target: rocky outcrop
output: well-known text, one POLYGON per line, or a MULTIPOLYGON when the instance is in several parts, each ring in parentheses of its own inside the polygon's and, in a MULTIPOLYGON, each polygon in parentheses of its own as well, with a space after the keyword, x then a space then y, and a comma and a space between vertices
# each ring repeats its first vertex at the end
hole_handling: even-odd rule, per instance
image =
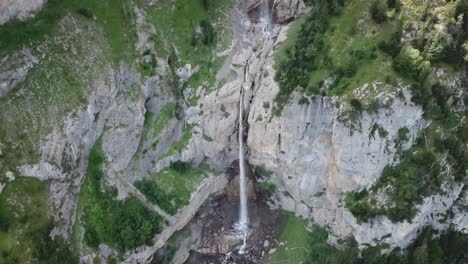
POLYGON ((0 25, 4 24, 10 20, 15 19, 24 20, 30 18, 43 6, 46 1, 44 0, 0 0, 0 25))
POLYGON ((56 129, 45 138, 41 145, 41 161, 37 164, 24 165, 18 168, 22 176, 34 177, 43 180, 49 179, 53 180, 49 186, 49 192, 50 214, 57 224, 52 232, 52 236, 61 235, 67 240, 71 233, 72 225, 75 220, 76 207, 81 183, 86 173, 87 158, 91 149, 104 130, 106 130, 102 140, 102 147, 107 160, 111 161, 108 168, 110 185, 114 184, 111 179, 127 165, 138 147, 144 120, 144 97, 131 98, 126 95, 139 79, 137 73, 123 65, 116 71, 109 67, 103 73, 94 83, 94 90, 84 111, 78 111, 67 116, 62 127, 56 129), (61 164, 61 169, 51 164, 61 164))
POLYGON ((14 54, 6 56, 0 59, 0 98, 4 96, 14 88, 18 84, 24 81, 28 72, 40 61, 33 55, 32 55, 30 50, 26 48, 14 54))

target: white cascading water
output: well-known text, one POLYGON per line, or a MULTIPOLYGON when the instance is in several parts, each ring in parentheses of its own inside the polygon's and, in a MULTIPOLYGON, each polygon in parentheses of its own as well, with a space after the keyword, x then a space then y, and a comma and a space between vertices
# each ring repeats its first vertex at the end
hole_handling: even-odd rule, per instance
POLYGON ((260 11, 260 23, 262 27, 262 32, 265 38, 267 39, 271 38, 272 30, 272 14, 277 0, 274 1, 271 9, 270 11, 268 0, 261 0, 260 11))
MULTIPOLYGON (((247 236, 248 236, 248 210, 246 186, 245 164, 244 151, 243 125, 244 93, 245 88, 243 84, 241 87, 239 105, 239 139, 238 137, 239 145, 239 172, 240 176, 239 185, 240 195, 239 222, 234 226, 243 242, 243 244, 238 252, 242 254, 245 252, 247 236)), ((268 0, 261 0, 260 13, 260 21, 262 28, 262 32, 266 40, 267 39, 271 38, 272 30, 272 21, 271 19, 274 7, 277 0, 274 1, 271 11, 268 4, 268 0)), ((249 69, 249 61, 247 61, 244 76, 244 85, 246 82, 249 69)))
POLYGON ((239 170, 240 174, 239 187, 240 193, 239 224, 238 229, 241 233, 243 241, 243 244, 239 251, 240 254, 243 254, 246 246, 246 242, 248 230, 248 208, 247 204, 246 183, 245 166, 244 157, 243 134, 243 87, 242 87, 240 96, 239 111, 239 170))

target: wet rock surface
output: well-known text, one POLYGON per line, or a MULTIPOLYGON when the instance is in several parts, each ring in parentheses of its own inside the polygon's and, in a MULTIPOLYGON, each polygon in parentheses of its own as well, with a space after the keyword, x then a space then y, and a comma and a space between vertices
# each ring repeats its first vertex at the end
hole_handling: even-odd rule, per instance
POLYGON ((258 263, 265 252, 264 243, 277 236, 281 223, 280 216, 273 210, 268 207, 265 201, 266 196, 262 195, 257 203, 249 203, 249 236, 247 240, 247 246, 245 254, 238 254, 242 241, 234 227, 235 224, 238 220, 239 213, 238 204, 233 204, 228 201, 226 194, 209 201, 203 209, 199 213, 196 222, 201 228, 201 239, 199 245, 193 251, 186 263, 258 263))

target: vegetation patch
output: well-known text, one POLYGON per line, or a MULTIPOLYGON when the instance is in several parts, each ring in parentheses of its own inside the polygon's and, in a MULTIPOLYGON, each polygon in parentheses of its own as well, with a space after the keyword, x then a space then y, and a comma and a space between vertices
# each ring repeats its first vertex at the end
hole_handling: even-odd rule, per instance
POLYGON ((292 39, 279 48, 279 52, 276 56, 278 67, 276 78, 280 85, 280 91, 275 99, 276 105, 276 114, 278 114, 282 107, 287 101, 292 91, 296 90, 309 94, 323 93, 329 95, 344 95, 350 93, 353 89, 375 80, 390 81, 395 80, 395 73, 392 67, 391 59, 378 49, 378 43, 389 40, 392 36, 393 32, 397 32, 400 28, 398 21, 390 20, 380 23, 373 21, 368 14, 372 2, 363 0, 355 1, 327 1, 316 0, 310 1, 314 7, 305 18, 292 28, 292 39), (335 78, 329 91, 320 91, 323 81, 329 77, 335 78), (385 77, 381 74, 385 72, 385 77))
POLYGON ((327 243, 329 235, 326 229, 314 225, 309 229, 306 228, 307 222, 296 217, 291 213, 286 213, 286 223, 280 235, 278 242, 283 242, 288 241, 284 245, 280 245, 273 254, 266 254, 261 263, 295 263, 318 264, 328 263, 333 264, 393 263, 465 263, 468 259, 468 255, 464 249, 468 246, 468 235, 451 230, 439 234, 429 227, 425 229, 415 241, 403 252, 398 248, 396 248, 386 255, 381 255, 381 251, 388 246, 384 243, 379 243, 375 246, 366 245, 361 251, 354 239, 346 239, 339 242, 341 246, 335 247, 327 243))
POLYGON ((158 116, 156 118, 153 113, 149 111, 145 113, 145 121, 144 125, 145 127, 145 131, 144 138, 148 138, 157 139, 160 134, 168 124, 171 119, 175 118, 175 113, 176 103, 167 103, 161 110, 158 116))
POLYGON ((47 214, 48 203, 47 190, 48 183, 31 178, 19 178, 14 181, 7 184, 0 196, 0 263, 27 263, 31 261, 35 261, 39 263, 49 263, 54 264, 65 263, 78 263, 78 258, 68 248, 64 241, 59 237, 53 239, 48 236, 52 230, 53 224, 47 214))
POLYGON ((198 167, 194 168, 189 164, 181 161, 174 162, 168 167, 153 175, 148 179, 139 180, 134 183, 135 187, 143 193, 149 201, 157 205, 170 214, 175 215, 179 209, 183 207, 189 203, 192 191, 194 192, 202 180, 206 177, 208 172, 211 171, 209 165, 205 163, 201 163, 198 167))
POLYGON ((226 29, 225 25, 229 23, 229 18, 224 14, 232 4, 230 0, 215 1, 211 0, 196 0, 188 2, 183 0, 162 0, 152 8, 144 8, 149 15, 150 22, 155 25, 160 34, 164 36, 162 42, 159 35, 152 38, 155 42, 161 42, 161 45, 157 45, 157 52, 160 54, 166 54, 173 58, 170 66, 174 69, 182 67, 188 63, 194 67, 198 65, 201 68, 189 80, 185 87, 196 88, 201 85, 210 89, 215 85, 216 79, 216 73, 225 60, 219 57, 215 53, 227 48, 230 43, 232 32, 226 29), (168 45, 164 43, 170 43, 173 45, 168 45), (211 2, 208 4, 204 2, 211 2))
MULTIPOLYGON (((108 56, 108 52, 105 41, 100 37, 101 31, 84 18, 74 18, 63 21, 62 28, 53 28, 55 38, 46 40, 31 52, 36 55, 46 53, 28 74, 24 82, 20 83, 9 93, 0 99, 0 143, 3 147, 3 153, 0 157, 0 162, 4 165, 0 169, 0 175, 4 175, 7 170, 14 171, 16 167, 25 164, 33 164, 37 162, 39 157, 39 143, 55 128, 61 128, 63 119, 71 112, 76 111, 86 104, 88 95, 91 93, 92 83, 101 71, 96 69, 103 68, 108 56), (82 33, 76 35, 71 33, 78 30, 82 33), (72 46, 76 53, 69 51, 72 46)), ((65 168, 67 164, 58 164, 65 168)))
POLYGON ((255 169, 255 174, 260 177, 264 178, 268 178, 267 179, 271 177, 273 173, 274 172, 269 171, 262 166, 256 166, 255 169))
POLYGON ((159 158, 161 159, 174 155, 178 153, 181 153, 187 146, 192 136, 192 130, 195 125, 189 124, 185 124, 182 131, 182 138, 179 140, 172 143, 172 144, 166 153, 159 158))
POLYGON ((0 27, 0 51, 5 51, 18 50, 23 45, 35 44, 45 39, 46 35, 51 35, 59 21, 65 16, 71 14, 77 14, 87 19, 95 18, 98 24, 104 29, 105 35, 111 45, 113 58, 117 61, 121 59, 130 58, 134 57, 135 30, 132 23, 133 17, 133 13, 131 9, 132 0, 103 0, 101 1, 87 0, 76 1, 72 0, 49 0, 37 15, 33 18, 25 21, 13 20, 0 27))
POLYGON ((278 249, 272 254, 266 254, 261 263, 303 263, 307 258, 307 253, 309 250, 307 244, 310 235, 310 232, 306 229, 307 225, 307 221, 296 217, 293 213, 282 211, 280 213, 284 214, 286 221, 282 226, 282 230, 277 240, 285 243, 283 246, 279 246, 274 242, 270 241, 270 243, 275 243, 271 246, 278 249))
POLYGON ((99 244, 104 243, 119 250, 124 251, 131 249, 148 242, 153 238, 154 234, 161 232, 163 223, 163 218, 147 208, 137 199, 133 197, 129 197, 122 201, 116 199, 117 195, 117 189, 105 187, 102 180, 104 176, 103 168, 102 168, 105 158, 100 147, 102 143, 100 139, 92 149, 89 160, 86 178, 81 190, 80 197, 80 208, 81 214, 80 221, 85 228, 84 239, 87 245, 93 248, 97 248, 99 244))
MULTIPOLYGON (((466 137, 463 136, 466 131, 466 120, 461 124, 456 126, 453 133, 449 135, 440 132, 441 127, 434 123, 423 131, 412 147, 402 153, 398 164, 385 167, 379 180, 368 190, 349 193, 346 198, 346 206, 360 222, 365 222, 378 215, 386 215, 393 221, 411 220, 417 212, 415 206, 421 203, 425 197, 435 194, 440 193, 442 184, 448 181, 462 181, 465 177, 468 161, 466 146, 466 137), (377 203, 376 195, 384 195, 389 199, 385 204, 377 203)), ((399 132, 402 141, 407 138, 407 129, 402 128, 399 132)))

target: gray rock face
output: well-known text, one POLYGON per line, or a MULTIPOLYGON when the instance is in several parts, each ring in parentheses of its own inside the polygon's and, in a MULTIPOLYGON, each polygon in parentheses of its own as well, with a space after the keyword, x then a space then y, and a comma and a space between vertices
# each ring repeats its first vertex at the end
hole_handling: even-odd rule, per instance
MULTIPOLYGON (((325 97, 308 98, 308 102, 300 104, 301 95, 294 93, 284 108, 280 116, 272 116, 272 109, 264 105, 272 105, 279 88, 274 79, 275 75, 272 46, 286 38, 287 26, 274 28, 277 41, 263 39, 256 26, 245 19, 242 23, 246 28, 241 39, 253 48, 242 47, 238 49, 232 58, 232 65, 249 65, 241 71, 237 68, 231 67, 237 74, 237 79, 224 85, 221 91, 238 97, 237 92, 243 82, 255 85, 247 85, 245 97, 252 99, 245 107, 248 114, 249 128, 247 142, 249 153, 249 161, 254 165, 261 165, 274 173, 271 181, 278 187, 277 204, 304 217, 311 219, 319 225, 331 227, 333 235, 331 242, 353 235, 360 244, 368 243, 374 245, 378 241, 388 243, 391 249, 397 246, 406 247, 427 224, 441 229, 447 228, 431 215, 446 213, 459 197, 461 185, 444 185, 447 194, 428 196, 418 208, 418 214, 412 222, 393 223, 385 217, 374 219, 371 224, 359 224, 349 211, 343 207, 343 199, 347 192, 369 188, 377 181, 386 165, 398 162, 395 158, 396 148, 394 140, 398 138, 398 129, 405 127, 410 131, 410 140, 403 144, 402 149, 409 148, 420 130, 430 123, 422 118, 423 110, 411 102, 408 90, 404 87, 385 87, 377 81, 363 85, 355 90, 355 97, 365 99, 370 90, 377 93, 374 97, 387 106, 372 114, 364 113, 355 121, 352 129, 349 121, 344 121, 348 108, 339 98, 325 97), (375 124, 387 132, 387 136, 373 135, 371 131, 375 124), (382 240, 387 233, 391 236, 382 240)), ((211 136, 223 135, 226 139, 234 133, 235 126, 230 119, 225 125, 219 114, 208 119, 202 114, 200 125, 202 129, 211 136)), ((290 1, 277 1, 277 14, 285 14, 285 21, 298 12, 284 7, 290 6, 290 1)), ((222 150, 222 145, 229 144, 234 149, 238 142, 231 140, 215 141, 222 150)), ((204 109, 212 109, 216 104, 216 100, 210 101, 204 98, 203 105, 204 109)), ((247 10, 253 10, 258 6, 259 1, 247 1, 247 10)), ((461 213, 456 218, 456 222, 463 226, 466 221, 465 214, 461 213)), ((238 113, 230 109, 230 118, 238 113)), ((458 228, 463 231, 466 226, 458 228)), ((231 106, 235 108, 235 101, 231 106)))
POLYGON ((94 90, 85 109, 71 114, 65 119, 62 127, 56 129, 43 140, 41 150, 41 161, 37 164, 25 165, 18 168, 23 176, 35 177, 42 180, 53 179, 49 187, 50 214, 57 224, 51 235, 61 235, 67 240, 71 233, 72 225, 75 219, 75 213, 81 182, 86 173, 87 159, 91 149, 103 131, 107 131, 102 140, 102 147, 108 161, 112 161, 109 165, 109 174, 113 176, 127 166, 138 146, 144 120, 144 97, 132 98, 126 94, 139 78, 137 73, 122 65, 118 71, 114 71, 109 67, 94 83, 94 90), (51 164, 66 164, 66 169, 60 169, 51 164))
POLYGON ((25 20, 31 17, 43 6, 46 1, 44 0, 0 0, 0 25, 1 25, 13 19, 25 20))
MULTIPOLYGON (((158 114, 166 103, 175 103, 162 89, 159 76, 146 78, 143 84, 140 75, 128 65, 121 65, 117 70, 108 66, 94 82, 93 91, 85 107, 68 115, 59 126, 41 142, 41 160, 36 164, 29 164, 17 168, 21 175, 50 181, 50 214, 58 224, 51 234, 69 238, 75 218, 79 189, 86 172, 88 154, 98 138, 102 135, 102 148, 107 160, 107 183, 118 188, 120 199, 135 191, 125 186, 136 180, 167 167, 172 161, 181 160, 196 164, 205 159, 217 169, 222 170, 238 158, 237 136, 240 87, 245 86, 245 101, 244 112, 247 118, 248 127, 246 145, 249 162, 254 165, 260 165, 273 172, 271 180, 278 189, 275 205, 312 220, 321 226, 329 226, 333 234, 332 241, 352 235, 361 244, 373 244, 385 236, 384 241, 392 246, 406 247, 424 226, 431 224, 440 229, 448 227, 430 215, 444 214, 452 207, 455 215, 451 221, 459 231, 468 232, 468 214, 462 209, 468 202, 467 194, 460 185, 444 185, 445 193, 425 198, 413 222, 393 223, 385 217, 375 218, 371 224, 358 224, 353 215, 342 206, 346 192, 368 188, 376 182, 385 166, 396 162, 394 141, 398 136, 398 129, 408 127, 411 139, 403 145, 403 149, 409 147, 420 129, 429 124, 422 117, 422 109, 410 102, 407 90, 403 87, 393 87, 390 92, 378 94, 376 98, 390 106, 372 114, 364 113, 355 122, 352 130, 350 124, 342 121, 348 109, 338 98, 330 97, 307 98, 307 102, 302 103, 302 95, 294 93, 279 116, 273 116, 272 105, 279 88, 274 80, 275 72, 273 54, 276 45, 286 39, 288 26, 276 24, 272 30, 273 39, 265 38, 260 27, 245 14, 235 9, 234 43, 226 53, 228 58, 222 70, 235 76, 216 91, 207 92, 199 89, 195 92, 200 97, 198 106, 184 107, 184 120, 171 119, 157 138, 158 142, 156 149, 134 160, 135 153, 155 142, 144 142, 143 133, 146 108, 158 114), (191 138, 186 148, 171 156, 160 158, 181 135, 182 128, 188 124, 193 126, 191 138), (387 136, 372 135, 371 130, 376 123, 387 132, 387 136), (399 90, 405 95, 402 99, 396 95, 399 90), (138 87, 137 95, 129 90, 138 87)), ((206 179, 192 195, 190 204, 181 210, 165 230, 155 238, 153 245, 141 247, 125 255, 126 263, 143 263, 149 260, 155 251, 163 246, 174 232, 183 228, 212 193, 220 193, 227 185, 227 178, 223 175, 206 179)), ((38 61, 27 49, 16 55, 18 63, 13 57, 1 59, 0 68, 0 98, 25 79, 27 73, 38 61)), ((0 0, 0 24, 15 17, 23 19, 42 5, 44 1, 24 1, 0 0)), ((276 23, 284 23, 303 13, 306 8, 301 0, 276 0, 273 11, 276 23)), ((155 51, 148 37, 156 31, 144 23, 144 11, 134 7, 139 29, 136 47, 139 51, 155 51)), ((378 89, 382 84, 373 82, 356 89, 356 97, 365 99, 366 91, 378 89)), ((188 65, 177 72, 182 79, 186 79, 194 72, 197 66, 188 65)), ((260 1, 246 0, 245 5, 247 11, 257 8, 260 1)), ((158 58, 158 72, 164 73, 169 67, 158 58)), ((82 263, 91 263, 94 255, 82 257, 82 263)), ((181 253, 180 259, 185 259, 188 253, 181 253)))
POLYGON ((32 55, 30 50, 26 48, 10 56, 6 56, 0 59, 0 98, 6 95, 10 91, 19 83, 24 81, 29 70, 33 68, 39 61, 36 57, 32 55))

